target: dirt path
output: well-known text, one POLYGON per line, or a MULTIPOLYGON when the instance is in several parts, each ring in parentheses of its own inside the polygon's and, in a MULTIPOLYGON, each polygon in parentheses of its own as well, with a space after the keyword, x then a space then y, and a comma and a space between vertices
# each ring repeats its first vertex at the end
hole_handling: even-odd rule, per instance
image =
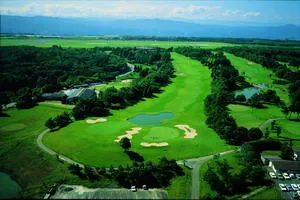
POLYGON ((263 130, 264 127, 268 124, 275 120, 282 120, 286 118, 272 118, 274 119, 269 119, 265 121, 261 124, 260 124, 258 128, 262 130, 263 130))
POLYGON ((135 67, 133 67, 135 66, 129 63, 127 63, 127 65, 130 69, 130 71, 123 74, 117 76, 116 78, 122 77, 127 75, 133 72, 135 67))

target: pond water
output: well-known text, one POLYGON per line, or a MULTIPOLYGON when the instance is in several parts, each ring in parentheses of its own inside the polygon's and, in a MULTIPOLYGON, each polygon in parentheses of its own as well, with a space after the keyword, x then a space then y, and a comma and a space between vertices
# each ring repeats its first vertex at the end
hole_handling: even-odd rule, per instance
POLYGON ((256 84, 255 87, 252 87, 246 88, 242 90, 235 93, 235 96, 239 95, 243 95, 245 96, 247 100, 253 96, 255 94, 259 93, 261 89, 269 87, 267 84, 256 84))
POLYGON ((154 114, 139 114, 127 120, 135 124, 144 126, 159 125, 163 119, 164 120, 169 119, 174 117, 175 115, 174 113, 170 112, 160 112, 162 113, 154 114))
POLYGON ((0 172, 0 199, 9 198, 18 198, 19 196, 19 192, 21 191, 21 187, 12 179, 6 173, 0 172))

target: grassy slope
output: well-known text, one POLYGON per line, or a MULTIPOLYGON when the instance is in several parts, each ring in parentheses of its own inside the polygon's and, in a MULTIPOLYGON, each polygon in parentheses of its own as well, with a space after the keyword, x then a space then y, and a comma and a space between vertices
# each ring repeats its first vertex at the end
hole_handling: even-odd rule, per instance
POLYGON ((168 198, 171 199, 189 199, 191 195, 191 179, 192 179, 191 175, 191 171, 185 168, 184 169, 185 175, 183 176, 178 176, 172 180, 171 185, 166 188, 168 192, 168 198))
POLYGON ((125 130, 138 126, 127 121, 127 118, 133 117, 137 114, 146 113, 173 112, 176 116, 169 120, 165 120, 160 126, 172 128, 175 124, 187 124, 196 129, 199 134, 195 139, 183 139, 183 134, 178 137, 168 140, 170 146, 166 147, 157 147, 147 148, 139 145, 145 135, 151 127, 144 127, 140 134, 135 135, 132 141, 132 150, 137 152, 144 156, 145 160, 156 160, 160 157, 165 156, 169 158, 181 159, 195 157, 212 154, 233 148, 224 143, 213 131, 206 126, 203 111, 203 99, 210 93, 211 87, 210 71, 197 61, 188 58, 172 52, 173 63, 178 72, 186 73, 186 76, 179 76, 173 79, 171 84, 164 88, 162 93, 157 94, 157 98, 147 99, 134 106, 129 107, 125 110, 113 111, 113 116, 108 117, 108 122, 97 124, 88 124, 84 121, 79 121, 57 132, 46 135, 44 142, 50 147, 78 161, 91 165, 106 166, 124 164, 130 162, 117 143, 113 141, 117 136, 125 134, 125 130))
POLYGON ((9 174, 23 188, 22 195, 28 198, 41 198, 44 192, 48 189, 55 183, 62 181, 69 184, 82 184, 88 186, 103 186, 112 184, 116 183, 102 181, 95 183, 91 183, 88 181, 79 179, 79 178, 70 174, 67 168, 69 165, 58 162, 56 158, 45 153, 36 145, 36 138, 40 132, 45 129, 44 123, 49 117, 53 117, 65 111, 70 111, 69 109, 45 104, 40 104, 40 105, 30 109, 25 110, 9 109, 6 113, 10 115, 10 117, 0 117, 0 156, 1 160, 0 165, 0 170, 9 174))
POLYGON ((249 199, 257 200, 259 199, 263 200, 268 199, 281 199, 281 197, 280 193, 276 190, 275 186, 271 186, 271 187, 263 191, 262 192, 250 197, 249 199))
POLYGON ((229 105, 228 107, 231 111, 231 115, 236 119, 237 123, 239 126, 243 126, 247 128, 257 127, 262 123, 267 120, 271 118, 278 118, 285 117, 285 115, 281 112, 280 108, 273 106, 269 106, 268 108, 260 109, 254 108, 249 106, 239 105, 229 105))
POLYGON ((61 39, 57 38, 19 38, 1 38, 0 43, 1 46, 11 46, 28 45, 40 47, 50 47, 54 45, 60 45, 63 47, 86 48, 99 47, 145 47, 145 46, 150 47, 159 47, 166 48, 182 46, 194 46, 198 47, 200 46, 204 48, 218 48, 222 46, 233 46, 233 44, 222 43, 212 42, 195 42, 177 41, 179 42, 173 41, 156 41, 122 40, 114 40, 92 39, 83 37, 79 39, 77 38, 75 39, 71 37, 69 38, 65 38, 61 39))
POLYGON ((275 90, 282 100, 287 104, 289 103, 288 91, 287 90, 287 85, 284 85, 274 84, 271 82, 275 79, 278 79, 271 70, 268 69, 261 66, 260 64, 254 63, 243 58, 232 55, 234 54, 225 53, 226 57, 230 60, 232 64, 240 73, 240 75, 245 76, 246 80, 247 81, 252 84, 261 84, 263 83, 268 84, 272 87, 268 88, 271 89, 275 90))

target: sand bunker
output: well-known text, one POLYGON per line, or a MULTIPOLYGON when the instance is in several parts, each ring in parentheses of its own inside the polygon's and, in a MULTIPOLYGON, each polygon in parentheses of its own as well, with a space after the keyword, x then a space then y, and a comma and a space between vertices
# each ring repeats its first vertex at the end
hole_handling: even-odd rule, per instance
POLYGON ((184 131, 185 131, 184 134, 184 138, 189 139, 193 139, 197 134, 196 130, 192 128, 188 125, 175 125, 175 127, 184 131))
POLYGON ((86 123, 92 124, 101 122, 105 122, 108 120, 105 118, 99 118, 95 120, 89 119, 86 120, 86 123))
POLYGON ((132 79, 126 79, 121 81, 123 83, 128 83, 132 82, 132 79))
POLYGON ((168 146, 168 143, 167 142, 155 143, 149 143, 144 142, 140 143, 141 146, 148 147, 153 147, 151 146, 159 147, 168 146))
POLYGON ((252 62, 246 62, 250 65, 252 65, 254 63, 252 62))
POLYGON ((117 137, 119 138, 113 141, 118 142, 123 138, 126 137, 129 139, 132 139, 132 137, 134 134, 138 134, 142 128, 138 127, 133 127, 135 128, 131 128, 131 130, 127 130, 126 132, 127 134, 119 136, 117 137))

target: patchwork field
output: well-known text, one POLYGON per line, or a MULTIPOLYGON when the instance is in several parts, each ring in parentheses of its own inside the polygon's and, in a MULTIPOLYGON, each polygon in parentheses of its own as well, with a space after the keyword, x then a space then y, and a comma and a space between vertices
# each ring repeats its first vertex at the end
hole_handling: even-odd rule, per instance
POLYGON ((27 45, 41 47, 50 47, 54 45, 60 45, 63 47, 86 48, 101 47, 157 47, 166 48, 182 46, 191 46, 207 48, 218 48, 224 46, 233 46, 233 44, 213 42, 202 42, 172 41, 154 41, 132 40, 109 40, 99 37, 99 39, 88 37, 79 37, 81 38, 76 37, 54 38, 27 38, 5 37, 1 37, 0 44, 2 46, 12 46, 27 45))
POLYGON ((169 158, 180 159, 196 157, 213 154, 233 148, 220 139, 211 129, 207 128, 203 111, 203 99, 210 93, 211 87, 210 70, 206 67, 202 66, 199 62, 172 52, 173 63, 178 73, 182 73, 186 76, 178 76, 172 79, 172 83, 164 88, 162 93, 155 95, 158 97, 148 99, 126 109, 113 111, 113 115, 108 117, 107 122, 91 124, 87 124, 84 120, 76 122, 58 131, 47 134, 44 139, 45 144, 56 151, 69 157, 79 162, 85 163, 89 165, 109 167, 111 165, 117 166, 121 164, 128 164, 130 161, 117 142, 113 141, 119 136, 126 134, 125 131, 129 130, 134 127, 141 127, 140 132, 132 137, 132 150, 142 155, 147 160, 151 160, 155 161, 160 157, 165 156, 169 158), (160 125, 145 126, 132 123, 126 120, 139 114, 158 114, 162 112, 170 112, 174 114, 174 117, 162 121, 160 125), (179 124, 185 124, 196 130, 198 134, 194 139, 190 138, 184 138, 184 131, 173 127, 179 124), (148 142, 155 140, 156 137, 161 142, 167 142, 169 146, 163 147, 144 147, 139 144, 142 142, 148 142))

